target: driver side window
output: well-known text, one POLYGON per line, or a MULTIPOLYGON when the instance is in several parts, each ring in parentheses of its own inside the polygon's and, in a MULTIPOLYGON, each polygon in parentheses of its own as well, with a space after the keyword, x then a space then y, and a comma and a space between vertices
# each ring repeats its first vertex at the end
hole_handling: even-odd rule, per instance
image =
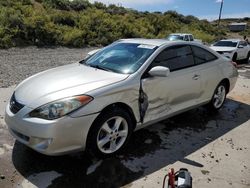
POLYGON ((155 59, 152 64, 152 67, 158 66, 162 66, 167 67, 169 68, 171 72, 185 68, 189 67, 194 65, 194 60, 190 46, 184 45, 178 45, 180 46, 176 46, 168 48, 162 51, 155 59))

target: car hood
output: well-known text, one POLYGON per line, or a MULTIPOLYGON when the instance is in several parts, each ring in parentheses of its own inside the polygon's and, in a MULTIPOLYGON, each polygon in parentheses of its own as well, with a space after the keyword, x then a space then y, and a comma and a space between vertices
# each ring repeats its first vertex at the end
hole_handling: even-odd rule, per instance
POLYGON ((232 51, 236 50, 236 47, 225 47, 221 46, 223 47, 217 46, 211 46, 211 50, 212 49, 215 51, 225 52, 228 51, 232 51))
POLYGON ((89 91, 94 90, 107 85, 121 81, 127 78, 129 75, 115 73, 102 70, 90 67, 77 63, 72 64, 59 67, 42 72, 30 77, 17 86, 15 90, 15 96, 17 101, 29 107, 34 108, 52 101, 76 95, 83 94, 87 94, 89 91))

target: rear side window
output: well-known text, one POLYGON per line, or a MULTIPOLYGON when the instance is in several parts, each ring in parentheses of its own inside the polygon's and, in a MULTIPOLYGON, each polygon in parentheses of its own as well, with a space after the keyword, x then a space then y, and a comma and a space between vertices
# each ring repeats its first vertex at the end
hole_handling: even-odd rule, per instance
POLYGON ((173 71, 181 69, 192 66, 194 65, 194 61, 191 48, 189 47, 191 46, 184 45, 180 45, 182 46, 177 46, 168 48, 164 50, 157 56, 152 65, 153 67, 156 66, 162 66, 167 67, 171 70, 169 71, 173 71))
POLYGON ((201 64, 216 60, 218 58, 215 55, 208 51, 202 48, 196 46, 192 46, 193 53, 194 55, 194 59, 196 64, 201 64))
POLYGON ((243 41, 241 41, 239 45, 246 46, 247 46, 247 42, 243 41))
POLYGON ((190 41, 194 41, 193 36, 191 35, 189 35, 190 39, 190 41))

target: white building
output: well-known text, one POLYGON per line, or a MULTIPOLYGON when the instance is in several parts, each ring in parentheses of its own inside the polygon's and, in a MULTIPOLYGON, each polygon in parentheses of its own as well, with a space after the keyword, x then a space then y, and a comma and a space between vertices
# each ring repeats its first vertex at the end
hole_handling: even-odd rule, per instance
POLYGON ((232 31, 236 32, 241 31, 242 31, 246 30, 247 26, 247 23, 233 23, 229 24, 229 30, 232 31))

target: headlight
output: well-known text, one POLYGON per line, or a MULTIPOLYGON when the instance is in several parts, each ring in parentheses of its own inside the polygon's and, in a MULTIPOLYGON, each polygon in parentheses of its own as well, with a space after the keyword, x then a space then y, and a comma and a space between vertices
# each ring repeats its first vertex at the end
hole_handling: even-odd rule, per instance
POLYGON ((76 96, 59 100, 46 104, 36 109, 29 113, 30 117, 35 117, 44 119, 49 120, 51 120, 59 118, 72 112, 87 104, 91 101, 93 100, 93 98, 89 96, 83 95, 79 96, 76 96))
POLYGON ((234 51, 225 51, 222 53, 232 53, 234 51))

